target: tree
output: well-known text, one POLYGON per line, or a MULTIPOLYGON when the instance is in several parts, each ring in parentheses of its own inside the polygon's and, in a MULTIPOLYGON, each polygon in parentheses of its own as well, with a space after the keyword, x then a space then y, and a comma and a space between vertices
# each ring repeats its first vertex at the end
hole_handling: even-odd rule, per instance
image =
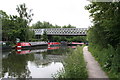
POLYGON ((7 13, 1 10, 0 11, 0 19, 2 22, 2 37, 3 35, 2 40, 8 40, 8 31, 7 33, 8 29, 7 28, 9 20, 9 16, 6 14, 7 13))
POLYGON ((10 41, 15 42, 16 38, 20 38, 21 41, 28 41, 30 37, 33 37, 29 35, 33 35, 33 31, 32 33, 29 29, 29 24, 32 20, 32 18, 30 18, 34 15, 32 14, 31 13, 32 10, 29 10, 29 12, 26 11, 28 10, 25 5, 26 4, 21 4, 20 6, 16 6, 18 7, 16 8, 19 14, 19 16, 15 15, 10 15, 8 16, 5 11, 0 10, 0 17, 2 21, 2 32, 3 36, 2 39, 6 41, 10 41))
POLYGON ((116 3, 117 2, 112 2, 106 3, 108 2, 103 3, 99 3, 95 2, 91 4, 85 7, 87 8, 85 9, 89 10, 90 14, 91 12, 91 17, 93 17, 93 20, 94 26, 91 27, 95 30, 92 31, 97 34, 93 34, 96 35, 96 38, 93 38, 97 40, 96 43, 97 44, 99 44, 104 43, 101 45, 105 45, 104 47, 108 45, 109 44, 115 47, 116 47, 119 42, 120 44, 120 27, 117 26, 120 26, 120 13, 119 15, 120 11, 120 2, 116 3))
POLYGON ((32 16, 35 14, 31 13, 32 11, 32 9, 28 10, 28 9, 25 4, 26 3, 20 4, 18 7, 18 4, 16 9, 19 14, 19 16, 21 19, 21 21, 20 22, 24 24, 20 25, 20 26, 24 28, 21 28, 21 33, 22 31, 21 35, 22 34, 24 39, 26 40, 24 41, 28 41, 29 39, 29 35, 28 37, 29 33, 28 31, 29 27, 28 26, 32 20, 32 16))
MULTIPOLYGON (((31 13, 32 11, 32 9, 28 10, 28 9, 25 4, 24 2, 23 4, 17 5, 17 8, 16 9, 19 14, 19 17, 23 19, 25 19, 28 24, 32 21, 32 16, 35 14, 31 13)), ((26 26, 27 26, 27 25, 26 24, 26 26)))

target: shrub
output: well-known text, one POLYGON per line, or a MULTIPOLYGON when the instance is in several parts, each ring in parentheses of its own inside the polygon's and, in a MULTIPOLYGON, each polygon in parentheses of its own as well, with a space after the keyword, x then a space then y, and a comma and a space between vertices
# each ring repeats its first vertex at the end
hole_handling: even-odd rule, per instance
POLYGON ((64 65, 64 69, 58 72, 58 73, 54 76, 60 80, 60 79, 64 80, 63 79, 67 80, 68 79, 72 79, 77 80, 78 79, 82 80, 86 80, 88 76, 87 74, 86 65, 86 64, 83 57, 83 53, 82 48, 84 47, 77 46, 77 50, 76 48, 73 52, 72 50, 72 54, 68 55, 68 57, 64 60, 63 65, 64 65))

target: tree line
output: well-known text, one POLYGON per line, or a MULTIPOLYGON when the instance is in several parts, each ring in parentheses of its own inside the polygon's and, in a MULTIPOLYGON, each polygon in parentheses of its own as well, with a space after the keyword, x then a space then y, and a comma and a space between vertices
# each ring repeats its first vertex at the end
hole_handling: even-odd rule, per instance
POLYGON ((44 21, 43 22, 39 21, 37 22, 34 24, 33 24, 31 28, 35 29, 46 28, 76 28, 76 27, 69 24, 69 25, 60 26, 58 25, 54 25, 48 22, 44 21))
POLYGON ((91 26, 88 32, 88 40, 90 44, 89 49, 93 54, 99 62, 104 70, 107 72, 109 77, 112 78, 120 78, 120 57, 119 59, 120 55, 120 2, 92 2, 92 3, 85 7, 85 9, 87 9, 90 13, 91 14, 90 17, 92 18, 93 26, 91 26))

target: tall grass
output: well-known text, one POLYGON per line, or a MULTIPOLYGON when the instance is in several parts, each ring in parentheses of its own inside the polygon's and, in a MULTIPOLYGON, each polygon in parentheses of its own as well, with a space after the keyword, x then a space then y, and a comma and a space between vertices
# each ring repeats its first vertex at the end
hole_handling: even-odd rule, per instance
POLYGON ((75 51, 71 50, 71 55, 70 53, 66 59, 65 59, 63 63, 64 67, 64 69, 58 72, 55 76, 55 78, 59 79, 59 80, 63 79, 62 80, 64 79, 65 80, 71 79, 76 80, 80 79, 78 80, 86 80, 88 76, 87 74, 86 65, 86 64, 83 57, 83 47, 77 46, 78 47, 74 50, 75 51))
POLYGON ((108 48, 103 48, 97 45, 93 46, 91 46, 90 45, 89 50, 100 64, 103 69, 104 71, 105 69, 105 73, 106 71, 109 77, 110 79, 111 77, 111 80, 114 78, 120 79, 120 47, 119 45, 116 49, 114 48, 110 45, 108 45, 108 48))

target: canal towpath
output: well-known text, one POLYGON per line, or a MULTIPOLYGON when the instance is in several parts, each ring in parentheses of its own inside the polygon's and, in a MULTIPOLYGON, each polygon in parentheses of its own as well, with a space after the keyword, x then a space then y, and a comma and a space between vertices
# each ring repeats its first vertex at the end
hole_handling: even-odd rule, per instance
POLYGON ((99 64, 91 54, 88 50, 88 46, 86 46, 83 48, 83 52, 84 58, 87 64, 86 69, 87 67, 88 73, 88 78, 108 78, 108 76, 106 74, 101 68, 99 64))

